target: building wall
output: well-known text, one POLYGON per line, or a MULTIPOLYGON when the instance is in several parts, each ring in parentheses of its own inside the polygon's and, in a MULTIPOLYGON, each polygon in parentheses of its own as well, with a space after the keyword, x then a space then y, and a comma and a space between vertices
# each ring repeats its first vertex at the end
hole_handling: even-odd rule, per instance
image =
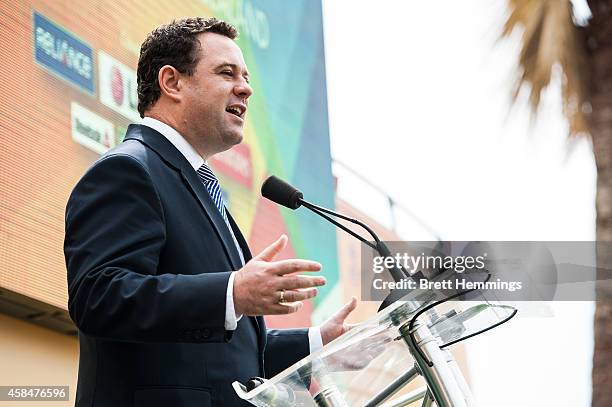
MULTIPOLYGON (((74 406, 77 372, 78 364, 78 342, 76 337, 62 334, 0 313, 0 385, 7 386, 13 385, 18 386, 51 386, 70 386, 70 392, 69 401, 56 401, 50 404, 60 407, 74 406)), ((0 401, 0 406, 12 406, 25 407, 27 402, 12 402, 0 401)))

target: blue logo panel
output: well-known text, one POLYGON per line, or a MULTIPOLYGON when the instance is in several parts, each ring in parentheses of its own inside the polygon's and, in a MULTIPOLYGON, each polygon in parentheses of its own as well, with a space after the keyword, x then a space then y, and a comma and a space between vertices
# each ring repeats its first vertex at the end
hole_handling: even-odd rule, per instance
POLYGON ((93 94, 95 80, 94 76, 93 53, 92 48, 87 44, 50 20, 35 11, 33 17, 34 43, 36 61, 69 82, 86 91, 93 94))

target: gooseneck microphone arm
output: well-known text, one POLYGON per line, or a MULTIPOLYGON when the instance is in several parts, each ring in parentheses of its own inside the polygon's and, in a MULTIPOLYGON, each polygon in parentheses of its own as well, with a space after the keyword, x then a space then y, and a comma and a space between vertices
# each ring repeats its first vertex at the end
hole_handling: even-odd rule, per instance
POLYGON ((358 225, 368 231, 376 243, 380 242, 380 240, 376 234, 366 225, 359 221, 328 209, 311 203, 302 199, 299 199, 300 204, 322 217, 351 235, 370 247, 377 250, 377 246, 356 233, 327 215, 328 214, 358 225))
POLYGON ((363 228, 371 235, 375 242, 380 242, 379 238, 376 234, 369 226, 362 222, 358 220, 341 214, 331 210, 311 203, 300 198, 299 200, 301 204, 310 209, 315 209, 320 211, 342 219, 360 226, 363 228))
MULTIPOLYGON (((369 226, 358 220, 336 212, 326 208, 321 207, 304 200, 302 198, 298 198, 298 202, 303 206, 322 217, 351 235, 378 252, 382 257, 391 257, 392 255, 390 251, 386 245, 369 226), (348 228, 330 217, 325 214, 327 214, 334 216, 362 227, 372 236, 376 244, 372 244, 372 243, 348 228)), ((398 269, 393 267, 388 269, 395 281, 399 281, 408 276, 403 269, 398 269)))
MULTIPOLYGON (((386 245, 369 226, 362 222, 331 210, 311 203, 303 199, 303 195, 301 191, 284 181, 274 176, 270 176, 264 183, 261 188, 262 196, 278 204, 293 210, 303 206, 322 217, 376 251, 383 257, 391 257, 391 253, 386 245), (366 230, 374 240, 374 244, 329 216, 328 215, 339 218, 357 225, 366 230)), ((393 267, 388 269, 395 281, 399 281, 409 276, 402 268, 397 268, 393 267)))

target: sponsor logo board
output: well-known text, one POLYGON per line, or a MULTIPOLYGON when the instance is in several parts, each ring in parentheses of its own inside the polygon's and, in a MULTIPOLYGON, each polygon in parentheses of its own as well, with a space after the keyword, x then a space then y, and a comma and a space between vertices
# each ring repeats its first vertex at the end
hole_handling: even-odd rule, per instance
POLYGON ((75 102, 71 102, 71 115, 72 137, 74 141, 100 154, 115 146, 116 143, 114 125, 109 121, 105 119, 75 102))
POLYGON ((93 52, 91 47, 73 34, 37 12, 33 12, 33 19, 34 47, 35 60, 46 69, 80 89, 92 94, 94 93, 94 87, 93 52))
POLYGON ((137 108, 137 89, 136 72, 132 69, 112 57, 103 51, 98 51, 99 94, 101 102, 105 105, 127 118, 135 122, 139 121, 140 117, 137 108))

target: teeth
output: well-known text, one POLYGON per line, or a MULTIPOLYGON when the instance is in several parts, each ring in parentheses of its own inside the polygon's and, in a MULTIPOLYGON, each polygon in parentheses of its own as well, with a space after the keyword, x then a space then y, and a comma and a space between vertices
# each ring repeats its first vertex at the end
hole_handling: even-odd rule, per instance
POLYGON ((240 111, 242 110, 237 107, 228 107, 228 109, 227 110, 239 116, 240 116, 242 112, 240 111))

